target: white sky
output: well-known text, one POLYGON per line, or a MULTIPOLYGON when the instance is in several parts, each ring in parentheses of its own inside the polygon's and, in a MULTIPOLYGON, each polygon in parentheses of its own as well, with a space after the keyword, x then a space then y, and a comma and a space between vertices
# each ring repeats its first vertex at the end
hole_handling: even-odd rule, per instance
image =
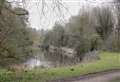
MULTIPOLYGON (((27 6, 28 11, 29 9, 29 18, 30 24, 32 28, 41 29, 48 29, 52 28, 53 24, 54 26, 55 21, 66 22, 67 22, 71 15, 77 15, 80 9, 80 7, 84 6, 82 5, 88 6, 89 4, 94 6, 99 5, 104 3, 101 2, 110 2, 114 0, 61 0, 63 1, 63 5, 69 10, 69 12, 65 9, 63 7, 62 11, 62 15, 63 15, 65 16, 61 16, 60 12, 55 11, 57 12, 56 13, 54 12, 50 9, 44 9, 46 10, 45 15, 47 16, 43 16, 43 14, 41 17, 41 4, 39 4, 37 3, 41 1, 39 0, 27 0, 30 2, 26 4, 27 6)), ((50 0, 45 0, 48 1, 48 7, 52 7, 51 6, 50 0)), ((8 0, 10 1, 12 0, 8 0)))
MULTIPOLYGON (((65 17, 61 16, 60 12, 54 12, 51 10, 46 12, 45 15, 47 16, 41 16, 41 12, 40 9, 41 11, 40 7, 41 9, 40 5, 37 9, 36 3, 37 2, 33 1, 33 7, 29 9, 30 17, 29 19, 32 27, 34 28, 41 29, 41 28, 44 29, 48 29, 52 28, 53 24, 54 26, 55 21, 64 21, 62 20, 67 21, 68 18, 72 15, 77 15, 78 12, 80 7, 77 1, 70 0, 72 1, 68 0, 67 2, 64 2, 64 6, 68 8, 69 10, 69 12, 63 8, 62 13, 64 16, 65 17)), ((50 4, 48 3, 48 5, 52 5, 50 4)))

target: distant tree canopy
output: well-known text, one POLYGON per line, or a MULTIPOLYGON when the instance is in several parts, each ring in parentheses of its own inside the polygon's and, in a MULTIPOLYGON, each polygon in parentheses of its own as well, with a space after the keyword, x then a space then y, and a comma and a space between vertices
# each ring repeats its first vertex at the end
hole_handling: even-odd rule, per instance
MULTIPOLYGON (((32 51, 31 46, 32 48, 32 42, 29 29, 26 23, 26 20, 24 19, 26 16, 25 14, 20 16, 21 15, 18 15, 10 11, 13 10, 14 12, 14 10, 10 8, 6 8, 6 5, 3 5, 5 6, 1 9, 0 22, 0 65, 2 66, 6 66, 10 64, 10 65, 13 64, 22 62, 26 60, 26 59, 31 57, 32 55, 32 51)), ((22 11, 20 10, 22 9, 18 10, 18 11, 22 11)))
POLYGON ((58 47, 62 46, 71 48, 75 49, 77 53, 76 55, 82 60, 82 59, 84 56, 84 54, 90 51, 99 50, 103 50, 116 51, 120 51, 120 47, 119 42, 120 44, 120 39, 118 34, 120 33, 118 29, 115 29, 119 27, 120 27, 119 22, 119 14, 120 10, 119 9, 116 13, 115 10, 114 9, 110 9, 110 7, 94 7, 89 10, 86 10, 80 11, 79 15, 71 17, 68 23, 67 23, 63 26, 59 24, 55 24, 55 25, 52 30, 48 31, 44 37, 45 37, 44 42, 44 44, 53 45, 58 47), (118 14, 117 17, 115 20, 115 14, 118 14), (117 20, 118 22, 118 23, 116 22, 117 20))
POLYGON ((58 47, 66 45, 65 44, 64 40, 65 38, 65 31, 62 25, 56 23, 54 27, 53 26, 53 30, 49 31, 46 35, 45 41, 44 39, 45 44, 48 44, 53 45, 58 47))

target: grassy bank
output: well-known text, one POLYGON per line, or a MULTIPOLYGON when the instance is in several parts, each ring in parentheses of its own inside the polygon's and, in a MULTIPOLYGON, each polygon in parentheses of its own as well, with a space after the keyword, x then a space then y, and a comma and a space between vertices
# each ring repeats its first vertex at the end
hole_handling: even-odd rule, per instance
POLYGON ((116 53, 104 52, 99 52, 99 54, 97 55, 99 55, 101 59, 95 62, 85 64, 81 64, 73 66, 63 67, 59 68, 45 69, 38 69, 30 71, 24 72, 13 72, 5 70, 0 70, 0 82, 43 82, 55 79, 58 79, 67 77, 78 76, 90 73, 98 72, 112 69, 120 69, 120 53, 116 53))

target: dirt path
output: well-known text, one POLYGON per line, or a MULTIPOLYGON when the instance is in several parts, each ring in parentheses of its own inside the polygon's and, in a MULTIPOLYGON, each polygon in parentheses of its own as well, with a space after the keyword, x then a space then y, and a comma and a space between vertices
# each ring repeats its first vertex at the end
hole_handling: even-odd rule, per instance
POLYGON ((102 73, 90 74, 78 77, 74 77, 61 80, 53 81, 54 82, 108 82, 113 79, 119 77, 120 77, 120 70, 112 70, 114 71, 101 72, 102 73))
MULTIPOLYGON (((72 82, 108 82, 113 79, 119 77, 120 77, 120 71, 118 72, 113 72, 100 75, 88 77, 89 78, 80 79, 75 81, 71 81, 72 82)), ((70 82, 70 81, 69 81, 69 82, 70 82)))

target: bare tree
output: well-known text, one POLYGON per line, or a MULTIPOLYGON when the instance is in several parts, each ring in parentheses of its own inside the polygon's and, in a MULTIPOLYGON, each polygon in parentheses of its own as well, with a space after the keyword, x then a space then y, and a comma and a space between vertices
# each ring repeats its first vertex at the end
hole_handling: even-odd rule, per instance
POLYGON ((97 8, 95 9, 96 15, 97 26, 96 27, 96 32, 100 35, 103 40, 108 39, 106 38, 110 35, 108 34, 111 34, 114 23, 113 25, 113 19, 112 21, 113 18, 111 10, 107 7, 103 8, 97 8))
POLYGON ((118 52, 120 49, 120 0, 114 0, 118 3, 116 5, 115 3, 116 10, 115 14, 116 12, 116 21, 117 19, 116 28, 114 29, 115 41, 117 49, 118 52))

